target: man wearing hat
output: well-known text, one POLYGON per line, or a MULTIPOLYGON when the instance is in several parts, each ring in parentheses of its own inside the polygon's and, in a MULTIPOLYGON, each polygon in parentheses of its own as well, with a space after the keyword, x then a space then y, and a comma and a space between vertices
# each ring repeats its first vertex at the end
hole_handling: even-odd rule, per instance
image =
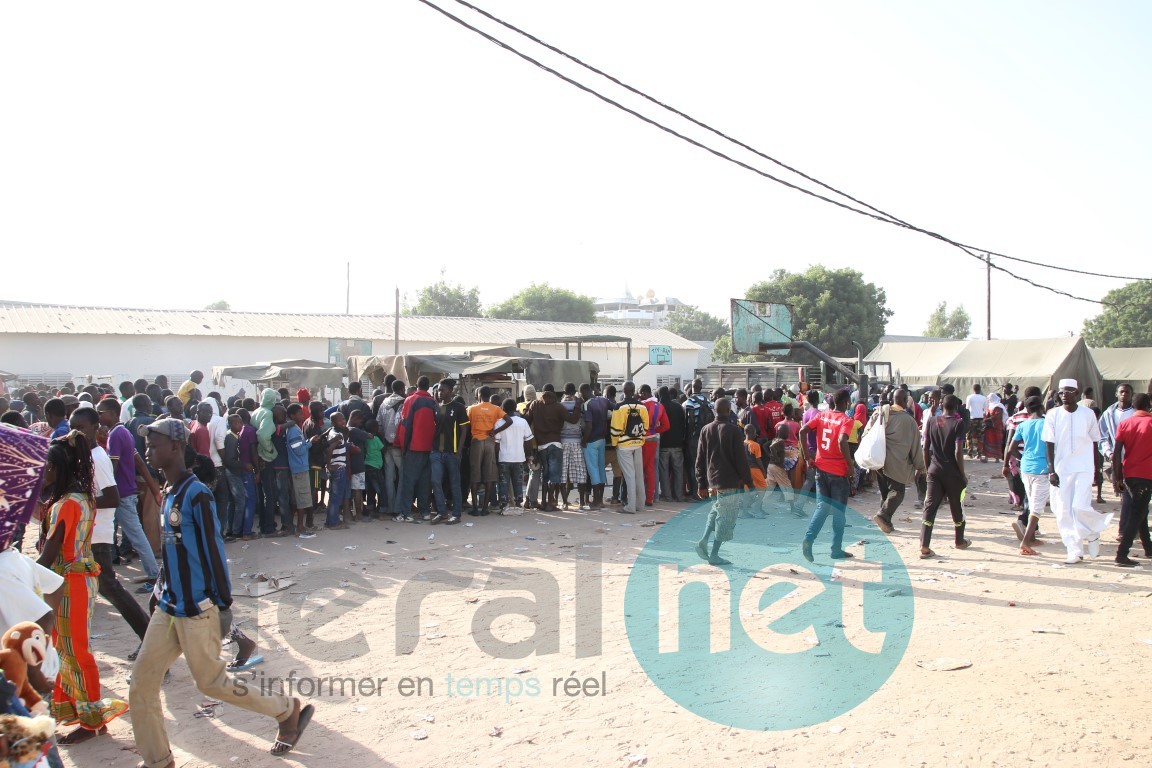
POLYGON ((1015 392, 1014 384, 1007 382, 1003 386, 1003 393, 1001 401, 1006 413, 1009 417, 1015 414, 1018 410, 1019 400, 1015 392))
POLYGON ((157 606, 151 617, 132 672, 129 695, 133 713, 132 724, 136 746, 146 768, 175 768, 176 762, 170 749, 159 692, 166 669, 182 654, 193 678, 201 694, 273 718, 280 724, 271 754, 281 756, 294 749, 314 711, 297 699, 230 677, 220 653, 223 627, 230 625, 232 597, 223 539, 217 524, 213 494, 187 467, 184 459, 189 433, 183 419, 165 418, 140 427, 138 433, 147 440, 148 463, 163 473, 166 481, 162 513, 164 569, 156 586, 157 606))
POLYGON ((1044 421, 1042 438, 1047 444, 1049 478, 1052 489, 1050 501, 1067 554, 1065 563, 1074 564, 1082 561, 1086 547, 1089 557, 1098 557, 1100 549, 1100 534, 1111 520, 1112 514, 1099 514, 1091 507, 1094 469, 1094 447, 1101 437, 1094 411, 1078 404, 1079 389, 1076 379, 1062 379, 1059 383, 1059 393, 1062 406, 1049 411, 1044 421))

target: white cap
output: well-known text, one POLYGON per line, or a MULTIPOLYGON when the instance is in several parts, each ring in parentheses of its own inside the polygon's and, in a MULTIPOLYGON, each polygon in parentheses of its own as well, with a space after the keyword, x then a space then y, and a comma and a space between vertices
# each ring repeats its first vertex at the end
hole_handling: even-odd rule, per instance
POLYGON ((1078 382, 1074 379, 1068 378, 1066 379, 1061 379, 1059 383, 1059 387, 1061 390, 1066 389, 1078 389, 1078 382))

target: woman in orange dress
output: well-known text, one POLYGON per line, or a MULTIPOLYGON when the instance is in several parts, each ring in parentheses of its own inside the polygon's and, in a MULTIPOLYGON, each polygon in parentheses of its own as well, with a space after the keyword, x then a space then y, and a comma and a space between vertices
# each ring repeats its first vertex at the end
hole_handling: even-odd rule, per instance
POLYGON ((93 473, 91 451, 82 433, 75 430, 54 440, 48 450, 44 484, 49 509, 39 563, 64 577, 64 588, 51 638, 60 658, 60 669, 52 696, 51 713, 60 726, 75 725, 81 726, 59 740, 62 745, 74 744, 106 731, 106 724, 127 711, 128 704, 121 700, 101 697, 101 686, 97 666, 89 644, 92 612, 98 590, 98 568, 91 551, 91 534, 96 514, 92 494, 93 473))

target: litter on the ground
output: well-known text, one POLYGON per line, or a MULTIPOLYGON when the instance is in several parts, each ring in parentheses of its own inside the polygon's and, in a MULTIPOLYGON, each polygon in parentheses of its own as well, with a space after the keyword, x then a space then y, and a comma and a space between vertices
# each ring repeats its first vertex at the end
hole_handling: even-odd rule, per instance
POLYGON ((257 574, 254 582, 249 582, 244 585, 245 593, 250 597, 260 597, 286 589, 296 583, 294 579, 286 578, 268 577, 263 574, 257 574))
POLYGON ((919 660, 915 663, 920 667, 930 671, 953 671, 965 669, 972 666, 972 662, 968 660, 946 657, 926 660, 919 660))

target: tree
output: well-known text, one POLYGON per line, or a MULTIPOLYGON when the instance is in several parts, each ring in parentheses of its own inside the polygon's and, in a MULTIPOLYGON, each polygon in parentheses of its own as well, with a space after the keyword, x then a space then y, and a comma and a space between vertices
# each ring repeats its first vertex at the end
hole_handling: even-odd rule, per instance
POLYGON ((489 316, 494 318, 551 321, 581 323, 593 323, 595 319, 595 302, 593 298, 565 289, 552 287, 547 283, 533 284, 501 303, 492 306, 489 310, 489 316))
POLYGON ((478 288, 465 289, 461 284, 450 285, 442 279, 440 281, 420 289, 417 294, 418 298, 414 305, 405 309, 405 314, 428 316, 466 317, 483 317, 478 288))
POLYGON ((700 310, 696 306, 680 305, 671 312, 668 319, 667 329, 673 333, 687 339, 696 341, 714 339, 725 334, 728 330, 727 323, 720 318, 700 310))
POLYGON ((929 337, 959 339, 968 339, 971 327, 971 320, 963 305, 956 307, 950 314, 947 310, 947 302, 941 302, 931 314, 924 334, 929 337))
POLYGON ((1100 314, 1085 321, 1082 332, 1085 341, 1089 347, 1131 347, 1152 346, 1152 281, 1142 281, 1132 283, 1111 291, 1104 298, 1105 307, 1100 314))
POLYGON ((224 300, 219 300, 208 304, 205 308, 205 310, 220 311, 230 311, 230 305, 228 301, 224 300))
POLYGON ((749 288, 746 297, 753 300, 791 305, 793 312, 793 338, 811 343, 829 355, 855 357, 857 351, 851 342, 855 340, 861 344, 866 352, 877 344, 892 313, 886 306, 886 292, 872 283, 865 282, 861 273, 849 268, 830 270, 820 264, 802 273, 793 273, 782 270, 775 270, 769 280, 755 284, 749 288))
POLYGON ((726 333, 717 337, 712 351, 711 358, 712 362, 726 364, 760 362, 768 358, 767 356, 757 355, 742 355, 734 352, 732 346, 732 339, 730 334, 726 333))

